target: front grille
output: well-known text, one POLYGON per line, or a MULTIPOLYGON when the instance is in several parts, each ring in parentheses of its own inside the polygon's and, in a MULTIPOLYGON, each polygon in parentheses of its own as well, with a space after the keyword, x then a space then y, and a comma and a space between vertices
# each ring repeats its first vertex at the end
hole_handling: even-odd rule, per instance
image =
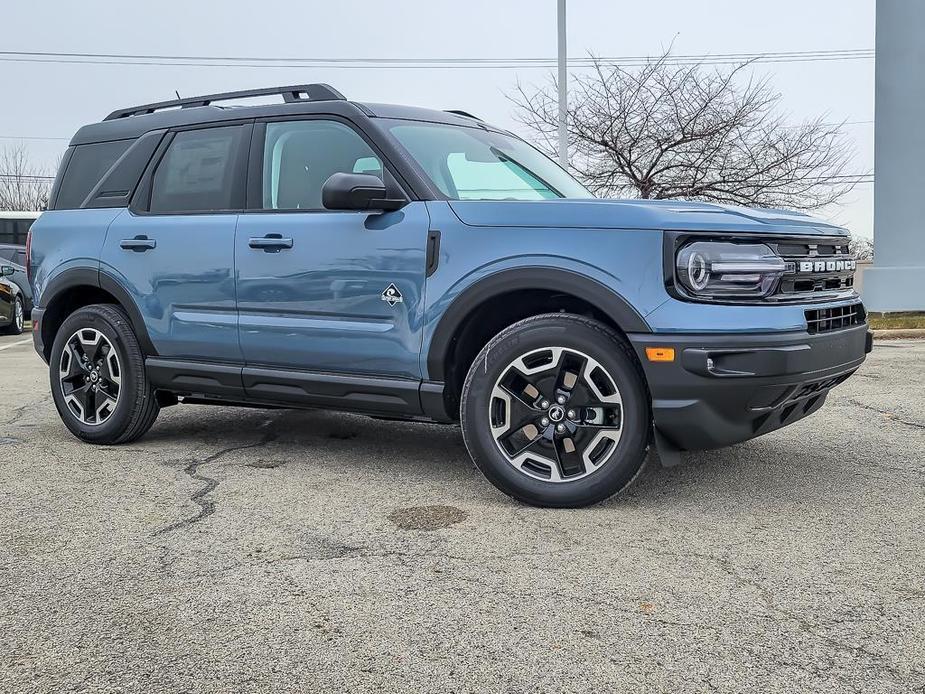
POLYGON ((787 270, 782 278, 775 297, 779 300, 789 300, 802 299, 817 300, 852 292, 854 285, 854 258, 849 254, 846 240, 819 240, 814 242, 790 241, 777 243, 777 251, 787 264, 787 270))
POLYGON ((805 310, 805 315, 808 333, 814 334, 834 331, 862 324, 864 323, 866 316, 865 310, 862 304, 858 303, 831 308, 805 310))

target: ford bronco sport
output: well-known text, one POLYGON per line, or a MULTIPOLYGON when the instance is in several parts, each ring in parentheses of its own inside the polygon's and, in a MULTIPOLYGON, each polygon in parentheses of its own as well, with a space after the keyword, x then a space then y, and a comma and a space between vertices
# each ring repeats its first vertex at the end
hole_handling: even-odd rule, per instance
POLYGON ((35 348, 49 365, 53 400, 67 428, 80 439, 98 444, 122 444, 144 435, 162 407, 184 403, 327 408, 397 419, 458 423, 475 464, 495 486, 527 504, 575 506, 598 502, 629 485, 652 444, 667 465, 676 462, 679 451, 720 447, 772 431, 817 411, 831 390, 859 368, 871 346, 864 310, 852 285, 855 267, 844 230, 798 213, 689 202, 596 199, 563 169, 525 142, 468 114, 348 101, 329 85, 315 84, 196 97, 123 109, 76 132, 59 170, 48 211, 32 226, 30 254, 35 348), (252 96, 280 102, 231 106, 252 96))

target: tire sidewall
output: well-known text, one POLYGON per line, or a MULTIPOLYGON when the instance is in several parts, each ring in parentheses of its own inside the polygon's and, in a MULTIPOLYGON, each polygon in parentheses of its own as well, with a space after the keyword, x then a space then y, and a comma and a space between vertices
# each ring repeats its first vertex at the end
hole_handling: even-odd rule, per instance
POLYGON ((10 332, 15 335, 22 335, 25 318, 25 306, 23 300, 19 295, 14 300, 12 321, 10 325, 10 332), (17 317, 18 315, 23 322, 21 324, 17 323, 17 317))
POLYGON ((523 321, 503 331, 484 348, 471 367, 463 390, 461 418, 464 439, 476 465, 491 482, 510 495, 531 504, 545 506, 580 506, 598 502, 625 488, 639 472, 645 459, 650 421, 648 397, 638 366, 628 354, 618 335, 601 324, 575 316, 549 315, 523 321), (615 450, 600 469, 574 482, 549 482, 532 477, 516 469, 501 452, 491 434, 488 417, 491 393, 502 372, 516 359, 533 350, 548 347, 563 347, 576 349, 596 359, 615 381, 623 402, 622 434, 615 450))
POLYGON ((136 339, 131 333, 127 334, 102 311, 87 308, 79 310, 67 318, 57 332, 50 356, 49 370, 53 399, 62 421, 75 436, 89 442, 110 443, 129 427, 138 397, 142 387, 144 375, 135 372, 130 352, 138 350, 137 343, 133 345, 127 341, 136 339), (93 328, 102 333, 109 341, 117 353, 121 374, 120 392, 115 410, 102 425, 88 425, 81 422, 75 417, 65 402, 59 378, 60 359, 67 341, 78 329, 93 328))

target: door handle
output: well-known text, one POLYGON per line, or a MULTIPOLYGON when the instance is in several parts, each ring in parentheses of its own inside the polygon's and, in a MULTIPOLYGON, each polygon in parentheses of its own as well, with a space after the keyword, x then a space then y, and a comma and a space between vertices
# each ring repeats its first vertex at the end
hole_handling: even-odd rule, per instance
POLYGON ((263 237, 253 237, 249 239, 249 247, 255 249, 261 249, 269 253, 273 253, 278 252, 283 249, 291 249, 293 246, 293 238, 283 238, 280 234, 268 234, 263 237))
POLYGON ((156 240, 150 239, 144 235, 139 235, 131 239, 123 239, 120 243, 120 247, 125 250, 130 250, 136 252, 145 252, 145 251, 156 248, 156 240))

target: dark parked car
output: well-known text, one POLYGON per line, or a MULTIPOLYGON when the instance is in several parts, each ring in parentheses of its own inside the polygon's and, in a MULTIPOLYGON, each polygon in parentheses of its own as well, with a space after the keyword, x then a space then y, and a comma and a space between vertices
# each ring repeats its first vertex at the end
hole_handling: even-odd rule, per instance
POLYGON ((10 244, 4 244, 0 243, 0 262, 9 261, 7 264, 13 267, 14 271, 10 278, 18 286, 22 293, 24 307, 25 317, 29 319, 33 306, 32 290, 28 280, 26 265, 26 246, 10 244))
POLYGON ((0 265, 0 332, 17 335, 22 333, 23 329, 25 312, 23 296, 17 284, 10 279, 16 269, 9 265, 0 265))

